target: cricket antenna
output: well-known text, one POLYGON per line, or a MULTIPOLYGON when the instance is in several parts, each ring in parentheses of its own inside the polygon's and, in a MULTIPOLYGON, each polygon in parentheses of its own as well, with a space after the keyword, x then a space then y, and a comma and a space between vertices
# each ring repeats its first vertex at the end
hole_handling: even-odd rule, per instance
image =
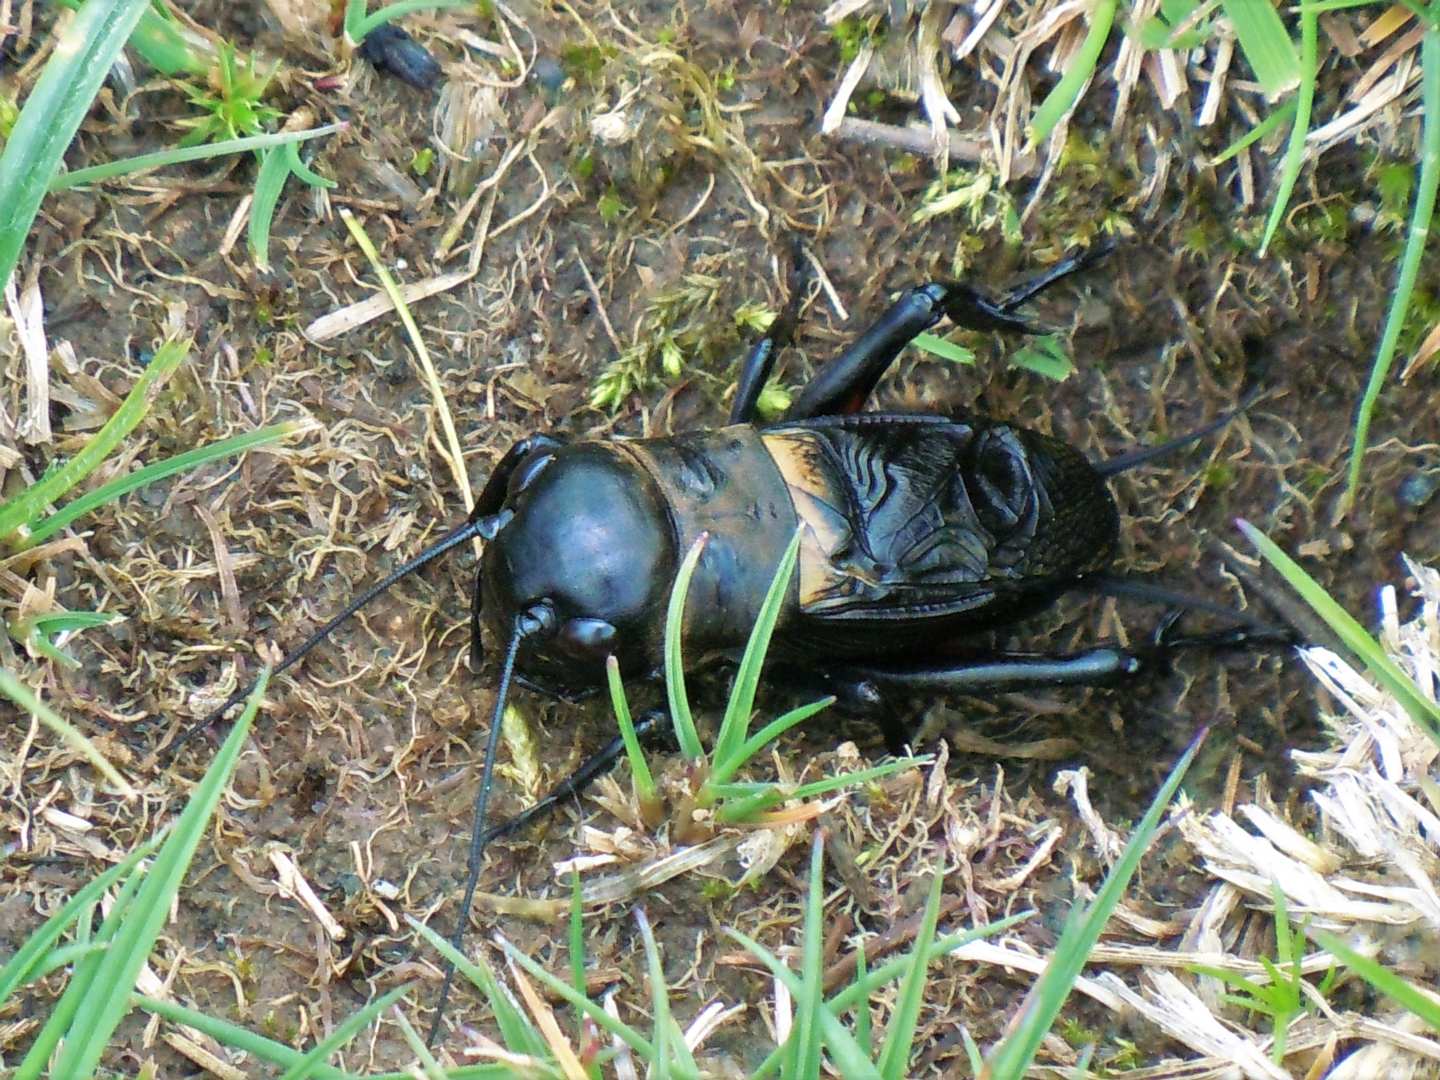
MULTIPOLYGON (((477 517, 453 529, 442 538, 363 593, 282 659, 271 671, 272 677, 286 671, 330 636, 332 632, 356 613, 399 581, 422 568, 457 546, 477 537, 488 538, 494 534, 493 518, 477 517)), ((254 681, 236 691, 219 707, 181 733, 174 741, 160 751, 162 760, 170 760, 194 736, 204 731, 247 698, 254 685, 254 681)))
POLYGON ((1201 427, 1156 446, 1140 448, 1095 464, 1094 468, 1102 476, 1107 477, 1115 475, 1169 454, 1185 446, 1202 439, 1226 426, 1256 402, 1262 393, 1256 389, 1247 394, 1235 408, 1225 412, 1201 427))
MULTIPOLYGON (((542 600, 516 615, 500 674, 482 768, 481 781, 474 808, 471 841, 469 850, 466 885, 455 930, 449 942, 458 951, 462 951, 465 931, 479 879, 484 851, 490 838, 486 828, 488 804, 493 783, 493 772, 505 707, 520 646, 525 639, 548 635, 557 625, 553 606, 548 600, 542 600)), ((438 1038, 455 973, 455 965, 447 959, 435 1013, 427 1039, 427 1046, 433 1046, 438 1038)))

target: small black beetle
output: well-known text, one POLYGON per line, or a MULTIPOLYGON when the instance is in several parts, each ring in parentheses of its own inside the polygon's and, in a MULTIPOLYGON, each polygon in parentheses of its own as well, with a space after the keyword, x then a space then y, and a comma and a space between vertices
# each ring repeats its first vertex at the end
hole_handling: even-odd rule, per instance
MULTIPOLYGON (((403 577, 474 537, 486 541, 472 604, 472 651, 478 670, 484 629, 506 644, 475 812, 468 882, 459 927, 466 923, 485 844, 576 793, 619 755, 618 739, 533 809, 494 829, 485 826, 493 763, 510 681, 566 698, 604 686, 606 658, 614 654, 628 677, 658 674, 668 595, 681 559, 703 532, 710 538, 692 579, 683 637, 687 658, 723 656, 743 648, 782 553, 799 527, 805 527, 797 573, 775 631, 772 656, 854 707, 879 706, 886 691, 977 692, 1119 681, 1153 668, 1178 649, 1269 643, 1286 636, 1251 622, 1216 633, 1181 638, 1168 617, 1149 644, 1132 650, 1105 645, 1066 655, 955 649, 976 634, 1039 613, 1073 588, 1138 592, 1150 599, 1216 611, 1202 601, 1105 577, 1118 541, 1119 515, 1106 478, 1210 433, 1234 417, 1232 411, 1180 439, 1097 464, 1053 437, 984 417, 861 412, 874 386, 910 340, 945 319, 972 329, 1036 332, 1014 312, 1041 290, 1109 254, 1108 244, 1073 256, 997 299, 961 282, 935 282, 906 290, 881 318, 804 388, 780 422, 759 425, 754 410, 777 353, 793 336, 805 285, 797 256, 787 307, 744 361, 728 427, 662 438, 567 442, 551 435, 526 436, 502 455, 466 522, 371 588, 281 661, 276 674, 292 666, 353 613, 403 577)), ((170 746, 170 751, 245 698, 242 690, 170 746)), ((906 733, 893 714, 881 716, 892 750, 902 746, 906 733)))

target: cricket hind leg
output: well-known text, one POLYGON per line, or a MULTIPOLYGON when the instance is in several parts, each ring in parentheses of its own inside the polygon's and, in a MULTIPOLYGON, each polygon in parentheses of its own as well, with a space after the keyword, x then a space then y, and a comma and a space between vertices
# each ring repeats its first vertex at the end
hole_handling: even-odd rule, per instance
POLYGON ((878 382, 903 350, 915 337, 948 318, 957 325, 973 330, 1037 333, 1040 329, 1014 313, 1017 309, 1054 283, 1088 268, 1113 251, 1113 242, 1106 241, 1061 260, 1050 268, 997 297, 962 281, 937 281, 908 289, 839 356, 824 366, 802 390, 786 414, 788 421, 860 412, 878 382))
MULTIPOLYGON (((1169 670, 1171 661, 1185 651, 1218 652, 1283 647, 1297 644, 1296 635, 1287 628, 1278 628, 1250 618, 1216 630, 1193 633, 1182 633, 1181 623, 1188 609, 1177 605, 1166 611, 1143 643, 1131 646, 1104 643, 1074 652, 1056 653, 977 649, 958 657, 939 653, 924 657, 831 666, 820 673, 825 693, 833 694, 846 711, 873 716, 879 724, 890 753, 902 753, 910 735, 903 704, 914 697, 951 694, 973 697, 1035 689, 1071 686, 1114 687, 1169 670)), ((1225 611, 1200 600, 1203 609, 1225 611)), ((1165 591, 1164 598, 1184 597, 1165 591)))

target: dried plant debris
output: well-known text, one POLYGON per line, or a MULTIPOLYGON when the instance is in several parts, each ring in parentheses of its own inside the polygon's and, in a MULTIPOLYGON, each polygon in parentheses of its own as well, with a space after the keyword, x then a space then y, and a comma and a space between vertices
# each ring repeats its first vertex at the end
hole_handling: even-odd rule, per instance
MULTIPOLYGON (((1251 43, 1248 26, 1237 30, 1231 5, 1143 0, 1115 12, 1116 4, 1079 0, 1013 4, 992 0, 956 4, 879 0, 836 0, 820 16, 840 46, 842 61, 821 122, 822 133, 930 155, 942 171, 948 162, 982 163, 1006 182, 1035 172, 1035 152, 1043 152, 1048 173, 1064 153, 1071 104, 1054 130, 1038 134, 1032 127, 1038 106, 1062 76, 1075 69, 1115 129, 1122 128, 1143 92, 1178 124, 1203 129, 1232 127, 1239 136, 1282 108, 1299 80, 1294 43, 1280 40, 1281 67, 1274 75, 1262 65, 1265 42, 1251 43), (888 100, 915 105, 925 120, 922 128, 877 122, 860 115, 888 100), (1102 35, 1115 43, 1096 58, 1080 55, 1087 39, 1102 35), (1096 23, 1107 9, 1116 17, 1114 28, 1096 23)), ((1422 20, 1405 6, 1376 4, 1355 11, 1335 10, 1320 16, 1321 60, 1339 68, 1344 100, 1310 129, 1305 141, 1305 159, 1312 161, 1336 145, 1361 140, 1395 146, 1403 111, 1420 97, 1422 20)), ((1249 145, 1239 147, 1229 168, 1245 205, 1254 201, 1253 161, 1249 145)), ((1273 126, 1263 145, 1277 149, 1286 128, 1273 126)), ((1197 157, 1189 166, 1206 168, 1205 157, 1197 157)), ((1168 169, 1168 149, 1156 165, 1168 169)))
MULTIPOLYGON (((1243 1076, 1248 1078, 1422 1076, 1440 1071, 1440 1037, 1392 1002, 1356 1007, 1338 975, 1335 958, 1305 939, 1320 929, 1340 935, 1354 949, 1422 986, 1434 983, 1440 938, 1440 799, 1433 767, 1440 750, 1396 700, 1379 690, 1335 653, 1317 647, 1299 650, 1307 666, 1343 709, 1326 720, 1332 743, 1326 750, 1292 752, 1299 771, 1313 783, 1303 804, 1276 805, 1265 783, 1232 812, 1178 808, 1171 820, 1213 881, 1201 902, 1178 926, 1158 924, 1150 930, 1156 945, 1102 943, 1091 958, 1098 1003, 1137 1014, 1190 1053, 1170 1063, 1108 1073, 1132 1079, 1243 1076), (1244 979, 1254 990, 1232 993, 1244 979)), ((1393 587, 1384 590, 1382 644, 1432 701, 1440 690, 1440 571, 1408 562, 1417 614, 1400 624, 1393 587)), ((1078 804, 1093 834, 1093 812, 1078 804)))

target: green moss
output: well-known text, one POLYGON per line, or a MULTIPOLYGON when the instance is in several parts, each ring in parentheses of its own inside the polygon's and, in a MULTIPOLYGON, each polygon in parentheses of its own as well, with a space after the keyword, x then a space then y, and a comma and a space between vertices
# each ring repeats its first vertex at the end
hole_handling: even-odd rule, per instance
POLYGON ((567 75, 578 83, 594 82, 600 75, 608 59, 614 54, 614 50, 591 44, 565 46, 561 51, 560 58, 561 64, 567 75))
POLYGON ((586 181, 593 175, 596 164, 594 156, 589 153, 584 153, 572 158, 569 168, 569 172, 572 178, 578 182, 586 181))
POLYGON ((862 19, 856 16, 850 16, 836 23, 831 29, 832 38, 838 47, 841 61, 845 64, 852 62, 867 43, 878 46, 884 39, 885 34, 884 25, 877 19, 862 19))
POLYGON ((603 221, 607 224, 613 224, 624 214, 627 208, 616 187, 612 183, 597 201, 597 209, 603 221))
POLYGON ((1217 462, 1206 469, 1204 475, 1204 481, 1207 487, 1220 491, 1227 490, 1234 485, 1236 478, 1235 471, 1229 464, 1217 462))
POLYGON ((1411 200, 1415 181, 1415 168, 1413 163, 1403 162, 1381 164, 1375 171, 1375 188, 1381 201, 1376 226, 1383 229, 1403 232, 1408 224, 1411 200))

